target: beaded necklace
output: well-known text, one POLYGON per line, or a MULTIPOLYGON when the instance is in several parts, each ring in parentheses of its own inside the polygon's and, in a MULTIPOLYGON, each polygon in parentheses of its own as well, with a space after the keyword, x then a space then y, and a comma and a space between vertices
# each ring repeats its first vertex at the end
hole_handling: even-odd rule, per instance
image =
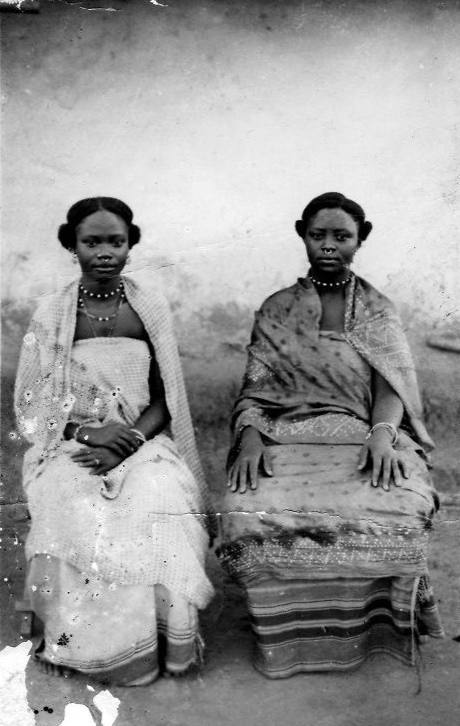
POLYGON ((107 332, 104 337, 111 337, 113 334, 122 302, 126 299, 123 282, 121 281, 115 290, 105 293, 99 293, 91 292, 86 289, 80 283, 77 311, 83 313, 87 319, 89 326, 94 337, 98 337, 98 333, 95 328, 92 321, 101 322, 108 322, 113 319, 113 323, 107 332), (85 301, 85 296, 89 298, 93 298, 106 300, 116 295, 118 296, 116 307, 114 312, 108 315, 101 316, 90 312, 85 301))
POLYGON ((341 281, 330 282, 326 282, 318 280, 311 275, 310 274, 310 278, 313 284, 320 287, 331 288, 336 288, 343 287, 351 281, 352 277, 351 275, 347 278, 341 281))

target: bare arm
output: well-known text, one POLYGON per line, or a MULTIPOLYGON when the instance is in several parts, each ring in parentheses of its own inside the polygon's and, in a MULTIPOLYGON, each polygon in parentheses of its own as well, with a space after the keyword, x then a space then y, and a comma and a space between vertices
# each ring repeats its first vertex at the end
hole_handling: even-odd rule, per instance
POLYGON ((242 432, 239 441, 237 452, 231 464, 228 468, 228 485, 233 492, 240 491, 243 495, 248 488, 253 489, 257 489, 259 469, 261 469, 266 476, 272 476, 273 474, 270 458, 259 431, 255 428, 251 426, 246 426, 242 432))
POLYGON ((149 378, 150 397, 151 403, 142 413, 138 420, 133 424, 133 428, 141 432, 148 439, 152 438, 163 430, 170 420, 170 415, 167 406, 165 392, 158 364, 153 354, 152 356, 149 378))
POLYGON ((144 434, 145 438, 148 439, 152 438, 157 434, 161 432, 170 421, 170 417, 164 396, 162 398, 158 399, 146 409, 143 412, 133 427, 134 428, 144 434))
POLYGON ((374 403, 372 411, 372 425, 381 422, 385 422, 392 423, 397 428, 400 426, 403 414, 403 405, 398 395, 381 375, 375 372, 374 379, 374 403))
MULTIPOLYGON (((363 446, 360 456, 358 468, 363 470, 369 462, 372 468, 371 485, 376 487, 380 485, 384 490, 389 491, 391 481, 395 486, 402 486, 402 477, 407 478, 408 474, 406 466, 399 453, 393 448, 391 431, 382 427, 376 430, 363 446)), ((391 423, 396 429, 400 426, 404 411, 402 402, 397 394, 380 374, 374 373, 374 401, 371 419, 373 426, 382 422, 391 423)))

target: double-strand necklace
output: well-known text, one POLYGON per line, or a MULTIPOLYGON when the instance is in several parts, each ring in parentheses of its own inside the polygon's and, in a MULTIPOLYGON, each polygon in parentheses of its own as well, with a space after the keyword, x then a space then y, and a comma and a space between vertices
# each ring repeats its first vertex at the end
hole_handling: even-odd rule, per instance
POLYGON ((311 275, 309 276, 313 284, 320 287, 332 289, 330 288, 338 288, 346 286, 352 279, 351 273, 346 279, 339 281, 330 282, 326 282, 318 280, 311 275))
POLYGON ((106 322, 113 321, 112 325, 105 335, 107 337, 112 336, 115 328, 118 315, 122 302, 126 299, 123 282, 121 281, 115 290, 105 293, 99 293, 91 292, 86 289, 80 284, 79 289, 78 308, 86 317, 89 325, 94 337, 98 337, 98 334, 94 326, 92 321, 101 322, 106 322), (85 296, 94 299, 106 300, 117 295, 116 307, 113 313, 103 316, 94 314, 89 311, 85 301, 85 296))

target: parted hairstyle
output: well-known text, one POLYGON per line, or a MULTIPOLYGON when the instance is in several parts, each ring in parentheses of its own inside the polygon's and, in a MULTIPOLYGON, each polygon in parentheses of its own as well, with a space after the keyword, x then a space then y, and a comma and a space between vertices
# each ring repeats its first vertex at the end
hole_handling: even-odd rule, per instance
POLYGON ((356 222, 358 226, 358 238, 360 242, 366 240, 372 229, 372 223, 365 220, 365 213, 361 206, 352 200, 345 197, 343 194, 335 192, 327 192, 311 200, 302 213, 302 219, 296 221, 295 228, 300 237, 305 240, 308 223, 311 218, 322 209, 326 208, 333 209, 341 209, 350 215, 356 222))
POLYGON ((79 201, 72 205, 68 211, 67 216, 67 222, 59 226, 58 233, 58 238, 64 248, 70 251, 75 250, 76 244, 76 229, 83 220, 90 215, 98 211, 103 210, 113 213, 123 219, 128 228, 128 242, 130 248, 139 242, 141 234, 138 226, 132 223, 133 213, 129 206, 119 199, 110 197, 91 197, 79 201))

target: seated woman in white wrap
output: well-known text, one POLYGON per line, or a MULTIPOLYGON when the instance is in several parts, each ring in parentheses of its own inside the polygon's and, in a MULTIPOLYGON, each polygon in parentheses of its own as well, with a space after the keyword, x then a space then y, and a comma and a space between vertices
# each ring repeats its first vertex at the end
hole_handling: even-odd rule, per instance
POLYGON ((197 454, 178 353, 171 326, 167 304, 157 292, 121 275, 130 249, 140 238, 139 228, 132 223, 132 211, 120 200, 105 197, 81 200, 71 207, 57 236, 80 264, 82 276, 45 300, 36 312, 23 342, 16 384, 16 410, 20 432, 32 445, 24 457, 24 484, 32 522, 26 545, 27 564, 26 597, 35 615, 36 657, 50 674, 66 674, 73 669, 122 686, 151 683, 160 673, 181 674, 197 661, 202 647, 196 612, 206 606, 214 593, 204 568, 209 520, 208 496, 197 454))

